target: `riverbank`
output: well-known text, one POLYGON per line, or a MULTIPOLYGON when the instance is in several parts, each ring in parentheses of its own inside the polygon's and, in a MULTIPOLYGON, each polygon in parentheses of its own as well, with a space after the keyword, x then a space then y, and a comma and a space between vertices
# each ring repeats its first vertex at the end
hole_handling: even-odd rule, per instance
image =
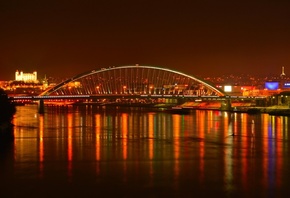
POLYGON ((260 112, 261 113, 267 113, 271 115, 277 115, 286 116, 290 116, 290 108, 288 106, 274 105, 276 106, 264 107, 259 107, 261 108, 256 107, 260 112))

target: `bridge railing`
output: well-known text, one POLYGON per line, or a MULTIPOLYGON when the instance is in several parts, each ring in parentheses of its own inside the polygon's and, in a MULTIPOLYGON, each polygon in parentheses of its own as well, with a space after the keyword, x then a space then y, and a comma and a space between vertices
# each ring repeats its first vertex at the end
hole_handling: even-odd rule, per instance
POLYGON ((105 94, 101 95, 95 94, 97 95, 55 95, 49 96, 51 95, 39 96, 13 96, 9 97, 9 100, 13 101, 26 100, 58 100, 65 99, 69 100, 80 99, 88 99, 105 98, 109 98, 107 99, 114 98, 164 98, 184 98, 191 99, 212 100, 216 100, 235 99, 239 100, 248 99, 257 99, 266 98, 264 97, 258 96, 252 97, 254 96, 204 96, 192 95, 172 94, 109 94, 111 95, 105 94))

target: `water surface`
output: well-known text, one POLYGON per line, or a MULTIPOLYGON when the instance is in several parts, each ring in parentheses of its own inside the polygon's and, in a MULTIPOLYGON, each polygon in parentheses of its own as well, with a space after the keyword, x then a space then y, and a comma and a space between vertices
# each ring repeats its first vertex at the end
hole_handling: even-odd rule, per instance
POLYGON ((92 195, 97 196, 142 197, 194 197, 198 196, 259 197, 282 197, 290 193, 288 185, 290 181, 289 140, 289 118, 281 116, 271 116, 267 114, 250 115, 241 113, 196 110, 187 115, 172 114, 135 108, 106 108, 88 106, 78 107, 46 107, 44 115, 38 115, 36 105, 18 107, 13 123, 15 124, 14 133, 15 137, 14 142, 1 144, 0 156, 1 197, 83 197, 92 195))

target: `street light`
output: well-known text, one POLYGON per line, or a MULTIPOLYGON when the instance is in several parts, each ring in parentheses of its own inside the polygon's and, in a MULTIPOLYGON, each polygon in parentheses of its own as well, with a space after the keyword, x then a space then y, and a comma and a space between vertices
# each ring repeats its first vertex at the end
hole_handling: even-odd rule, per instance
POLYGON ((124 85, 123 88, 123 92, 125 95, 125 93, 127 86, 124 85))
POLYGON ((153 94, 152 93, 153 86, 150 86, 149 89, 150 89, 149 94, 153 94))

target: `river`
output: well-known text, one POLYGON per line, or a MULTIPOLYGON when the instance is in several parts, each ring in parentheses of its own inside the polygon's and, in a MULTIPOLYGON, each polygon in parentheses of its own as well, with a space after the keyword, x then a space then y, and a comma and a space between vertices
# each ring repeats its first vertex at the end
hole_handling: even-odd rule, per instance
POLYGON ((37 106, 33 105, 17 106, 17 111, 13 120, 14 128, 14 141, 7 143, 2 143, 0 154, 0 197, 84 197, 93 196, 110 197, 195 197, 199 196, 230 197, 283 197, 290 193, 290 155, 289 151, 290 121, 287 116, 271 116, 267 114, 259 114, 251 115, 244 113, 233 113, 224 111, 194 110, 189 114, 184 115, 167 113, 160 111, 154 111, 138 108, 129 108, 85 106, 71 107, 46 107, 44 115, 37 114, 37 106))

